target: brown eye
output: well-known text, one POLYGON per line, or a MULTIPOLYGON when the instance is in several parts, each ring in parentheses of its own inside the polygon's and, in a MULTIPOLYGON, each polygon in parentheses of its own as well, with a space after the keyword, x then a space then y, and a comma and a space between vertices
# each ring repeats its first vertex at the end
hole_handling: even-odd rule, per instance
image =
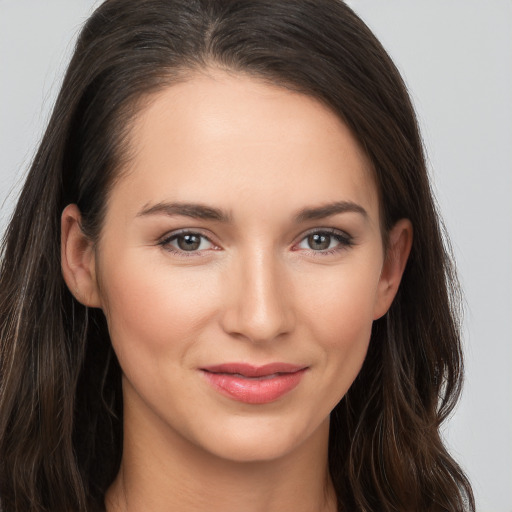
POLYGON ((180 233, 176 233, 166 238, 159 243, 163 248, 170 252, 181 254, 187 253, 191 254, 196 253, 200 254, 204 250, 212 249, 214 245, 207 237, 199 233, 189 232, 182 232, 180 233))
POLYGON ((328 249, 331 243, 331 235, 324 233, 316 233, 308 236, 307 241, 309 248, 316 250, 324 250, 328 249))
POLYGON ((328 255, 350 247, 354 244, 353 239, 351 236, 340 230, 330 229, 328 230, 318 230, 305 235, 298 245, 299 248, 311 251, 315 253, 328 255))
POLYGON ((198 249, 201 244, 201 237, 197 235, 193 234, 188 234, 184 235, 180 235, 176 237, 177 244, 180 249, 184 251, 194 251, 198 249))

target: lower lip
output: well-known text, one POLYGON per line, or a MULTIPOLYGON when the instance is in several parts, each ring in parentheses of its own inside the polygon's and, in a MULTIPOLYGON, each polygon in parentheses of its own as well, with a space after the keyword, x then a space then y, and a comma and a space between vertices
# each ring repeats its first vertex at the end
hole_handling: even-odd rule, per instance
POLYGON ((211 385, 218 391, 226 396, 240 402, 251 404, 263 404, 272 402, 277 400, 297 387, 307 369, 303 369, 295 372, 276 374, 270 376, 255 378, 244 377, 237 374, 215 373, 203 371, 203 373, 211 385))

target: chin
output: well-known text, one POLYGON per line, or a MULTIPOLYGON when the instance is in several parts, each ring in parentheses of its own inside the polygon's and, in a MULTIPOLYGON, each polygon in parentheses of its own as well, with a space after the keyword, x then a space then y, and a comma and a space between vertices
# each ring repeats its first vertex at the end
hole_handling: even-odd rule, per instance
POLYGON ((324 428, 328 428, 329 423, 328 419, 315 428, 291 422, 288 426, 286 420, 282 420, 260 418, 256 420, 253 418, 246 421, 237 421, 238 425, 229 427, 225 426, 209 432, 210 435, 202 447, 219 458, 240 463, 263 462, 277 460, 312 446, 316 449, 320 449, 320 445, 328 436, 322 435, 324 428))
POLYGON ((250 440, 234 442, 228 442, 213 447, 209 447, 209 451, 214 455, 224 460, 239 463, 258 463, 277 460, 284 457, 293 451, 294 446, 286 443, 277 443, 273 441, 269 443, 267 439, 264 441, 258 438, 250 440))

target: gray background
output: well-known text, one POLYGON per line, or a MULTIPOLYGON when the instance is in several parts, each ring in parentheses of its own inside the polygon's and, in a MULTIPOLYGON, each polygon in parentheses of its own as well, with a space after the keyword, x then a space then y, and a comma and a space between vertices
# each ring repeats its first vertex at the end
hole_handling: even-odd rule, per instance
MULTIPOLYGON (((443 432, 453 453, 468 473, 474 486, 479 512, 512 512, 512 339, 509 322, 512 308, 512 0, 348 0, 350 4, 373 29, 400 68, 410 89, 421 123, 438 201, 451 237, 466 298, 466 313, 464 326, 467 363, 467 376, 463 399, 443 432)), ((0 206, 0 233, 4 229, 23 176, 45 125, 80 25, 98 1, 88 0, 0 0, 0 206)))

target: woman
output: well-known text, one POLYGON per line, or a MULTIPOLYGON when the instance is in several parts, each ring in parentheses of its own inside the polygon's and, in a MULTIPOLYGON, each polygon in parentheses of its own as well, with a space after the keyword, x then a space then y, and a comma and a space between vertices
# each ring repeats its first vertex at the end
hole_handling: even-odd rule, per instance
POLYGON ((457 320, 451 299, 454 277, 443 245, 414 114, 397 69, 366 26, 340 1, 106 0, 83 28, 44 138, 26 182, 5 239, 0 284, 1 371, 0 424, 0 496, 2 511, 263 510, 473 511, 470 485, 441 442, 438 427, 452 409, 460 390, 462 365, 457 320))

